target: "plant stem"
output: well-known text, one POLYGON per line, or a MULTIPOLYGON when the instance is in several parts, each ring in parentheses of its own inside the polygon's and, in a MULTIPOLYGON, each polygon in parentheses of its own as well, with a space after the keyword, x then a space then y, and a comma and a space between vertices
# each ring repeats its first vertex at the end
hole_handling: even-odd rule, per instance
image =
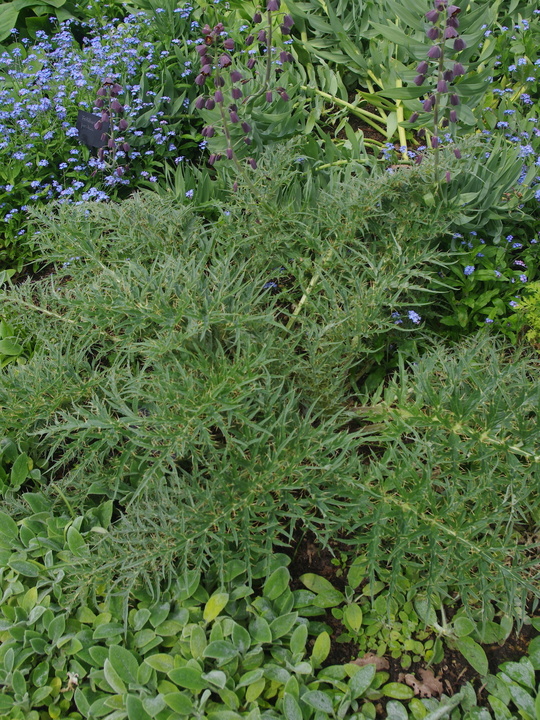
POLYGON ((363 119, 368 124, 376 130, 382 135, 386 135, 385 129, 373 121, 373 119, 379 121, 381 117, 360 108, 350 103, 330 94, 316 88, 309 86, 303 85, 299 87, 303 90, 310 90, 336 104, 346 108, 353 114, 363 119))

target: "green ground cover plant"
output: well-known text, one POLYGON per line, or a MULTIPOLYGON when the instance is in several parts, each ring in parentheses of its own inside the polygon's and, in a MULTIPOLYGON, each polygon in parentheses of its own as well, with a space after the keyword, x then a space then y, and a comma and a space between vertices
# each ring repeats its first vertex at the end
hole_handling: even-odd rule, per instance
POLYGON ((409 720, 539 720, 540 644, 535 637, 523 657, 489 666, 487 645, 504 643, 525 626, 538 633, 538 543, 540 513, 537 326, 539 159, 538 45, 540 12, 532 2, 402 2, 293 1, 180 3, 174 0, 133 0, 106 19, 99 5, 78 6, 77 20, 40 27, 48 3, 18 5, 17 31, 5 36, 0 61, 0 212, 2 216, 0 297, 0 716, 12 720, 279 720, 409 720), (415 674, 419 662, 426 673, 456 650, 480 680, 446 697, 442 676, 430 691, 415 674), (316 573, 287 570, 299 537, 307 533, 337 555, 334 582, 316 573), (105 147, 90 149, 78 142, 77 110, 92 110, 105 147), (346 661, 367 652, 393 662, 393 669, 346 661), (337 647, 355 648, 341 665, 333 661, 337 647))

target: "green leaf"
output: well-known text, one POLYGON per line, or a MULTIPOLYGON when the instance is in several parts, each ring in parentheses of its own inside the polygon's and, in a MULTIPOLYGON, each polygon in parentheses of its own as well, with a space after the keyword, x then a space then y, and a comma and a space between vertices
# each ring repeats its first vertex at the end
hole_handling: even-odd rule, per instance
POLYGON ((48 627, 48 635, 51 642, 56 643, 64 633, 65 629, 66 622, 66 618, 64 614, 62 614, 55 617, 50 623, 48 627))
POLYGON ((24 560, 10 559, 8 563, 8 566, 23 576, 33 578, 38 577, 39 573, 40 566, 36 563, 24 560))
POLYGON ((19 534, 18 527, 14 520, 10 516, 5 513, 0 511, 0 537, 7 545, 7 547, 11 547, 11 541, 17 539, 19 534))
POLYGON ((229 599, 229 593, 214 593, 206 603, 203 614, 203 619, 207 622, 211 622, 218 616, 228 603, 229 599))
POLYGON ((355 699, 363 695, 370 686, 376 674, 376 668, 374 664, 369 664, 362 667, 353 675, 349 681, 349 687, 352 699, 355 699))
POLYGON ((320 666, 328 656, 331 648, 331 642, 329 634, 326 632, 322 632, 317 638, 314 644, 312 652, 311 659, 315 667, 320 666))
POLYGON ((26 682, 24 676, 20 670, 15 670, 12 675, 12 679, 11 684, 14 692, 16 696, 20 696, 21 698, 26 694, 27 688, 26 682))
POLYGON ((457 637, 464 637, 470 635, 476 628, 475 623, 466 617, 459 617, 454 621, 453 625, 454 631, 457 637))
POLYGON ((392 700, 387 703, 386 708, 387 717, 393 720, 409 720, 409 716, 405 708, 402 703, 392 700))
POLYGON ((262 668, 258 668, 247 672, 242 675, 236 685, 236 688, 239 688, 247 686, 259 680, 264 676, 264 672, 262 668))
POLYGON ((414 696, 414 692, 412 688, 407 685, 401 683, 395 682, 390 682, 385 685, 381 688, 381 692, 387 697, 398 699, 409 699, 414 696))
POLYGON ((226 663, 238 655, 237 649, 229 641, 213 641, 215 642, 210 642, 203 652, 203 657, 209 657, 218 660, 220 665, 226 663))
POLYGON ((308 630, 306 625, 302 624, 297 627, 292 633, 289 645, 290 649, 293 654, 300 654, 304 652, 308 634, 308 630))
POLYGON ((10 480, 12 486, 17 489, 21 486, 28 476, 30 468, 30 459, 25 453, 21 453, 16 459, 11 469, 10 480))
POLYGON ((303 717, 301 709, 293 695, 285 691, 283 698, 282 704, 282 708, 284 716, 288 720, 303 720, 303 717))
POLYGON ((134 655, 130 651, 119 645, 111 645, 109 649, 109 659, 112 666, 120 678, 127 683, 136 683, 139 665, 134 655))
POLYGON ((361 609, 359 605, 355 603, 348 605, 344 610, 343 619, 346 625, 355 632, 359 631, 362 624, 363 618, 363 614, 361 609))
POLYGON ((482 647, 471 638, 467 636, 455 640, 455 645, 467 661, 480 675, 485 676, 489 673, 489 667, 487 657, 482 647))
POLYGON ((331 699, 324 693, 321 691, 315 690, 313 691, 309 691, 303 694, 301 698, 302 701, 307 704, 315 710, 331 714, 333 710, 333 705, 331 699))
POLYGON ((49 673, 50 667, 48 662, 42 661, 36 666, 32 672, 31 676, 31 680, 32 684, 36 687, 41 687, 47 684, 49 673))
POLYGON ((209 672, 202 675, 203 679, 207 681, 208 683, 217 687, 221 689, 225 688, 227 677, 225 673, 221 671, 217 670, 213 670, 209 672))
POLYGON ((126 708, 128 715, 128 720, 151 720, 151 715, 145 710, 142 702, 140 698, 132 694, 128 694, 126 700, 126 708))
POLYGON ((340 605, 345 602, 345 596, 338 590, 333 588, 330 590, 326 590, 319 594, 314 598, 313 603, 316 607, 324 608, 333 607, 340 605))
POLYGON ((10 339, 4 339, 0 341, 0 354, 11 356, 17 356, 23 353, 23 347, 19 343, 15 342, 10 339))
POLYGON ((317 594, 321 594, 325 592, 331 592, 335 590, 334 586, 329 581, 322 577, 312 573, 307 573, 300 576, 300 580, 308 589, 317 594))
POLYGON ((88 553, 88 548, 86 542, 80 532, 74 527, 70 526, 67 531, 67 536, 66 536, 69 549, 75 555, 81 557, 88 553))
POLYGON ((536 690, 535 674, 535 670, 529 659, 525 657, 520 660, 520 662, 507 662, 503 663, 499 666, 499 670, 501 670, 513 680, 518 683, 533 690, 536 690))
POLYGON ((158 653, 144 658, 144 662, 157 671, 167 673, 174 668, 174 661, 172 656, 168 654, 164 653, 158 653))
POLYGON ((150 716, 154 717, 160 713, 166 706, 163 695, 159 694, 152 698, 145 697, 142 701, 143 707, 150 716))
POLYGON ((298 612, 293 612, 278 617, 270 623, 270 628, 273 640, 275 640, 289 633, 298 619, 298 612))
POLYGON ((290 579, 290 575, 288 569, 285 567, 280 567, 273 572, 266 581, 263 588, 263 595, 272 601, 277 599, 288 587, 290 579))
POLYGON ((197 659, 203 656, 204 651, 208 643, 205 632, 203 628, 199 626, 195 626, 192 630, 190 641, 190 648, 191 654, 193 658, 197 659))
POLYGON ((196 693, 207 687, 207 684, 202 677, 202 671, 191 667, 175 668, 168 672, 168 676, 171 681, 183 688, 191 690, 196 693))
POLYGON ((180 715, 190 715, 194 710, 193 705, 191 700, 185 693, 177 692, 164 694, 163 698, 168 707, 180 715))
POLYGON ((257 644, 272 643, 272 632, 268 623, 263 617, 255 617, 249 626, 249 631, 252 638, 257 644))
POLYGON ((103 672, 106 680, 113 690, 115 692, 119 694, 124 694, 127 690, 126 686, 118 673, 117 673, 109 659, 107 658, 104 663, 103 672))

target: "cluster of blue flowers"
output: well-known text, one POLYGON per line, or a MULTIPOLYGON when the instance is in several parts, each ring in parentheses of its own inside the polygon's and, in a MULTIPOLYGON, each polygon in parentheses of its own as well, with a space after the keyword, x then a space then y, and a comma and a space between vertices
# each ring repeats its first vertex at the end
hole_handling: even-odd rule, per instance
MULTIPOLYGON (((0 194, 0 232, 7 239, 23 234, 26 210, 33 204, 51 200, 63 202, 104 201, 116 196, 122 186, 134 187, 158 180, 151 171, 156 160, 179 157, 179 142, 164 116, 169 98, 161 94, 161 71, 153 74, 166 60, 154 19, 143 11, 103 25, 92 21, 83 26, 86 35, 80 44, 75 38, 69 22, 63 23, 52 37, 38 30, 35 42, 25 39, 0 53, 0 194), (125 116, 129 123, 126 133, 131 149, 129 155, 130 173, 118 176, 79 142, 76 125, 78 110, 97 112, 94 103, 97 91, 105 77, 112 77, 124 86, 125 116), (140 128, 139 118, 146 113, 151 115, 140 128)), ((181 22, 189 34, 191 5, 180 9, 181 22)), ((192 72, 187 59, 183 75, 187 77, 192 72)))

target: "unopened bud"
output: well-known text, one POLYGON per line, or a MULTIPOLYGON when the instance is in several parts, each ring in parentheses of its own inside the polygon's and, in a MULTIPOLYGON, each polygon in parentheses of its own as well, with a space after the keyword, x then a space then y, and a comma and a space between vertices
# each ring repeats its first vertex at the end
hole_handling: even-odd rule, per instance
POLYGON ((416 70, 419 75, 425 75, 429 67, 428 63, 425 61, 423 61, 418 64, 416 70))
POLYGON ((243 129, 244 133, 249 133, 251 130, 251 126, 245 121, 241 123, 242 131, 243 129))
POLYGON ((99 160, 103 161, 105 152, 103 147, 101 148, 99 148, 97 155, 99 160))
POLYGON ((290 33, 290 28, 284 25, 281 25, 280 28, 281 34, 284 35, 289 35, 290 33))
POLYGON ((130 149, 130 147, 129 143, 126 142, 121 145, 122 149, 125 153, 129 153, 130 149))
POLYGON ((241 120, 240 119, 236 111, 232 110, 231 110, 229 114, 231 122, 233 123, 237 123, 241 120))
POLYGON ((107 92, 105 88, 103 87, 102 87, 97 91, 97 95, 102 97, 106 96, 107 92))
POLYGON ((231 91, 232 98, 235 99, 240 99, 243 95, 242 91, 239 89, 241 88, 233 87, 231 91))
POLYGON ((215 128, 212 126, 206 126, 202 129, 201 133, 203 137, 207 137, 209 138, 214 136, 215 132, 215 128))
POLYGON ((124 169, 122 166, 118 166, 115 171, 117 176, 121 178, 124 174, 124 169))
POLYGON ((234 40, 231 38, 226 38, 223 43, 223 47, 227 50, 231 51, 234 50, 234 45, 235 47, 234 40))
POLYGON ((207 51, 207 49, 205 45, 199 45, 196 47, 196 51, 201 57, 205 55, 207 51))
POLYGON ((209 36, 212 31, 212 29, 209 24, 205 24, 201 31, 203 35, 207 36, 208 34, 209 36))
POLYGON ((216 103, 221 103, 224 101, 224 97, 222 91, 220 90, 216 90, 214 94, 214 99, 216 103))
POLYGON ((107 145, 109 149, 114 149, 116 145, 114 140, 111 137, 108 141, 107 145))
POLYGON ((450 97, 450 101, 451 105, 456 106, 457 106, 460 104, 460 100, 458 95, 456 94, 452 94, 450 97))
POLYGON ((431 147, 434 149, 438 147, 439 147, 440 142, 438 136, 432 136, 431 141, 431 147))
POLYGON ((247 65, 248 69, 253 69, 256 63, 256 59, 254 57, 250 57, 247 62, 247 65))
POLYGON ((111 92, 116 95, 120 94, 121 93, 123 89, 121 85, 117 83, 114 83, 112 87, 111 92))
POLYGON ((233 149, 229 147, 226 150, 226 156, 230 161, 233 157, 233 149))
POLYGON ((242 79, 242 75, 239 71, 235 70, 232 70, 230 74, 231 79, 232 83, 240 81, 242 79))
POLYGON ((216 160, 216 156, 215 154, 211 154, 208 159, 208 163, 209 165, 213 165, 214 164, 216 160))
POLYGON ((206 100, 205 104, 205 108, 208 110, 210 110, 214 109, 216 103, 215 102, 214 98, 210 97, 206 100))
POLYGON ((95 106, 99 108, 103 107, 104 102, 103 98, 97 98, 95 101, 95 106))
POLYGON ((251 138, 250 138, 247 136, 246 135, 243 139, 243 140, 246 145, 250 145, 252 142, 251 138))
POLYGON ((94 129, 97 130, 101 130, 103 125, 102 121, 96 121, 98 122, 94 123, 94 129))
POLYGON ((420 115, 416 112, 415 112, 410 116, 409 121, 411 123, 415 123, 419 116, 420 115))
POLYGON ((435 45, 428 50, 427 55, 430 59, 439 59, 441 56, 441 50, 439 46, 435 45))
POLYGON ((249 158, 248 161, 253 170, 257 169, 257 164, 254 158, 249 158))
POLYGON ((454 42, 454 46, 453 46, 455 51, 460 51, 464 50, 467 46, 464 40, 460 37, 457 37, 454 42))
POLYGON ((250 46, 254 41, 254 36, 251 34, 245 38, 245 42, 244 40, 246 46, 250 46))
POLYGON ((280 54, 280 62, 283 63, 288 62, 290 53, 289 53, 286 51, 281 51, 280 54))
POLYGON ((288 95, 285 91, 283 91, 279 93, 282 100, 287 101, 290 99, 288 95))
POLYGON ((451 175, 449 171, 446 171, 445 176, 446 182, 449 183, 451 179, 451 175))
POLYGON ((292 28, 294 24, 294 20, 290 14, 285 14, 283 18, 283 25, 284 25, 289 28, 292 28))
POLYGON ((265 97, 265 98, 268 103, 272 102, 273 94, 271 90, 270 90, 266 92, 265 97))
POLYGON ((462 155, 461 156, 461 152, 459 148, 454 148, 453 153, 454 151, 454 154, 457 159, 461 159, 462 155))
POLYGON ((427 30, 426 34, 429 39, 434 40, 438 39, 440 33, 438 28, 436 26, 432 26, 427 30))
POLYGON ((117 99, 113 99, 110 106, 113 111, 118 112, 123 112, 123 106, 117 99))
POLYGON ((266 10, 272 12, 279 11, 280 7, 280 0, 268 0, 266 10))
POLYGON ((216 76, 214 80, 214 86, 218 88, 224 86, 225 82, 224 78, 221 76, 216 76))
POLYGON ((455 110, 451 110, 449 114, 450 122, 455 123, 458 121, 457 111, 455 110))
POLYGON ((445 81, 450 82, 454 79, 454 75, 453 70, 447 70, 443 73, 443 77, 445 81))
POLYGON ((128 128, 128 124, 127 120, 123 119, 122 118, 119 122, 119 129, 122 131, 126 130, 128 128))
POLYGON ((258 32, 257 39, 258 41, 262 43, 267 43, 267 37, 266 32, 265 30, 261 30, 258 32))
POLYGON ((415 85, 420 86, 424 84, 425 80, 425 76, 423 75, 417 75, 414 79, 413 81, 415 85))
POLYGON ((195 102, 195 106, 198 110, 202 109, 205 105, 205 97, 206 96, 202 95, 198 97, 197 98, 195 102))
POLYGON ((442 93, 447 93, 448 91, 448 85, 446 81, 444 80, 440 80, 437 84, 437 92, 442 93))
POLYGON ((450 26, 449 26, 445 28, 444 35, 444 39, 448 39, 455 38, 459 35, 456 29, 450 26))
POLYGON ((256 24, 260 23, 262 20, 262 16, 260 12, 256 12, 253 17, 252 20, 253 23, 256 24))
POLYGON ((436 10, 429 10, 425 15, 426 18, 428 22, 435 23, 438 21, 439 15, 438 11, 436 10))
POLYGON ((204 85, 205 81, 205 76, 202 74, 198 74, 200 75, 197 75, 194 81, 196 85, 200 86, 204 85))
POLYGON ((461 63, 457 62, 454 65, 453 70, 454 77, 463 76, 465 72, 464 67, 461 63))

